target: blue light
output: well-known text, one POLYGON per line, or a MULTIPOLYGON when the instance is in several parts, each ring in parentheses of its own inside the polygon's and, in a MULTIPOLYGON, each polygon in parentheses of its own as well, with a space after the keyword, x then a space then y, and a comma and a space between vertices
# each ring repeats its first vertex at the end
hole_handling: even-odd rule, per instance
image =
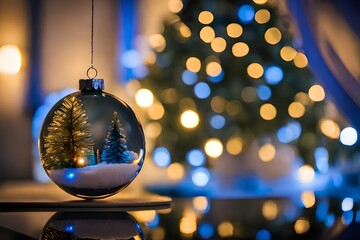
POLYGON ((317 204, 316 214, 316 218, 321 222, 325 221, 326 219, 329 207, 329 203, 325 200, 322 201, 318 203, 320 204, 317 204))
POLYGON ((342 209, 344 212, 352 210, 354 203, 353 199, 351 198, 346 198, 344 199, 343 199, 342 203, 341 207, 342 205, 342 209))
POLYGON ((75 179, 75 175, 76 176, 74 172, 70 170, 68 170, 65 175, 67 181, 69 181, 69 182, 75 179))
POLYGON ((325 222, 326 227, 332 227, 335 222, 335 218, 334 214, 329 214, 327 217, 326 221, 325 222))
POLYGON ((283 78, 283 71, 280 67, 276 66, 271 66, 267 68, 266 67, 264 74, 265 79, 269 84, 274 85, 278 84, 283 78))
POLYGON ((74 228, 73 225, 66 225, 65 228, 65 232, 72 233, 74 232, 74 228))
POLYGON ((314 153, 315 157, 316 166, 320 173, 324 173, 328 172, 329 168, 329 157, 327 149, 323 147, 320 147, 316 148, 314 153))
POLYGON ((254 8, 252 6, 248 5, 244 5, 240 7, 238 11, 238 16, 241 22, 244 23, 249 23, 253 21, 255 14, 254 8))
POLYGON ((268 230, 264 229, 260 230, 259 230, 256 235, 256 240, 270 240, 271 238, 270 232, 268 230))
POLYGON ((199 82, 201 83, 197 83, 194 88, 194 92, 197 97, 201 99, 206 99, 204 98, 210 97, 208 96, 212 93, 211 92, 210 88, 208 84, 203 82, 199 82))
POLYGON ((145 222, 145 224, 148 228, 152 229, 156 228, 159 224, 159 218, 158 213, 156 213, 154 218, 153 220, 149 222, 145 222))
POLYGON ((221 115, 216 115, 212 117, 210 121, 210 125, 215 129, 222 129, 220 128, 224 127, 225 123, 225 118, 221 115))
POLYGON ((355 222, 359 223, 360 221, 360 211, 359 209, 356 213, 355 222))
POLYGON ((204 164, 206 159, 204 154, 203 151, 196 149, 192 149, 194 150, 189 151, 186 156, 186 159, 189 164, 193 166, 200 166, 204 164))
POLYGON ((131 49, 133 50, 129 50, 123 53, 121 59, 122 64, 127 68, 135 68, 141 65, 142 65, 143 60, 141 55, 138 51, 131 49))
POLYGON ((199 230, 199 236, 200 234, 201 238, 206 239, 211 238, 214 234, 214 227, 209 223, 202 223, 199 227, 198 232, 199 230))
POLYGON ((206 168, 202 167, 200 167, 193 171, 192 175, 192 179, 193 183, 197 186, 202 187, 206 186, 208 183, 210 178, 210 174, 208 170, 206 168))
POLYGON ((301 130, 301 126, 298 122, 294 121, 293 121, 282 127, 277 131, 277 137, 280 142, 284 143, 288 143, 297 139, 300 137, 302 129, 301 130))
POLYGON ((257 91, 258 93, 258 97, 262 100, 266 101, 266 100, 270 99, 270 98, 272 94, 271 90, 268 86, 264 85, 262 85, 258 87, 257 91))
POLYGON ((153 155, 153 159, 156 164, 161 167, 166 167, 171 163, 171 159, 169 151, 164 147, 159 147, 155 149, 152 155, 153 155))
POLYGON ((224 77, 224 71, 220 71, 222 72, 218 75, 214 77, 212 76, 208 76, 208 78, 211 82, 216 83, 218 83, 222 81, 224 77))
POLYGON ((182 79, 185 84, 188 85, 192 85, 196 83, 198 79, 197 73, 189 71, 190 70, 185 70, 182 75, 182 79))
POLYGON ((352 222, 354 217, 354 213, 351 211, 347 211, 343 213, 342 218, 347 225, 351 223, 352 222))
POLYGON ((135 77, 138 78, 143 78, 147 76, 148 74, 148 68, 146 66, 142 65, 135 67, 132 71, 135 77))

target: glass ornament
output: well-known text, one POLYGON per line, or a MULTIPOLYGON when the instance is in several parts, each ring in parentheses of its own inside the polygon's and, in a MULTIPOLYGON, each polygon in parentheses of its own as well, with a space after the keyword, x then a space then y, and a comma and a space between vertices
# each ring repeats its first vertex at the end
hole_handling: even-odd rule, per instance
POLYGON ((67 95, 56 103, 48 113, 42 126, 39 139, 39 146, 41 162, 49 178, 61 188, 68 193, 81 198, 103 198, 113 195, 126 187, 135 179, 142 167, 145 154, 145 142, 142 127, 132 109, 123 101, 110 94, 103 91, 104 83, 102 79, 87 79, 79 81, 80 91, 67 95))

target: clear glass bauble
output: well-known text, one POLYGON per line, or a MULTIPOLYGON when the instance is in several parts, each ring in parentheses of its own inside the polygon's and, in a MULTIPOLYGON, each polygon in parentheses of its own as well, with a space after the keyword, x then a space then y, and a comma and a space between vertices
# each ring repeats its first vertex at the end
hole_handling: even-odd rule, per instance
POLYGON ((48 113, 42 126, 39 139, 39 146, 41 161, 46 172, 52 181, 65 191, 75 196, 83 198, 103 198, 115 194, 130 184, 138 174, 142 167, 145 154, 145 142, 142 127, 132 109, 123 101, 108 93, 102 91, 103 79, 93 79, 91 80, 80 80, 80 91, 66 96, 57 102, 48 113))

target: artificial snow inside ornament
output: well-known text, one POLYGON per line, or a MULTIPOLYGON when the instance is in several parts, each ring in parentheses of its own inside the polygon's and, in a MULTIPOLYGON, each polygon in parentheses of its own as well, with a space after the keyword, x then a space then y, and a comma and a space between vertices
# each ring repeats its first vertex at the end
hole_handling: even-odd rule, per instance
POLYGON ((110 196, 123 189, 134 180, 143 165, 145 150, 145 144, 143 130, 136 116, 130 107, 123 101, 110 94, 103 92, 104 84, 103 79, 86 79, 79 82, 81 91, 68 95, 55 104, 46 117, 41 130, 39 147, 42 164, 49 177, 61 188, 72 195, 83 198, 102 198, 110 196))

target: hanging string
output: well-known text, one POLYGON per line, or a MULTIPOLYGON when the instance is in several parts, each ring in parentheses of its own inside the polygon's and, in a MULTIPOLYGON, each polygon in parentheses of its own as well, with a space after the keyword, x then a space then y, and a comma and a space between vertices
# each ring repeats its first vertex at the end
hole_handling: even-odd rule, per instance
POLYGON ((97 76, 97 72, 96 68, 94 68, 93 64, 94 46, 94 12, 94 0, 92 0, 91 13, 91 65, 88 69, 87 71, 87 75, 89 79, 93 79, 97 76), (91 73, 94 76, 90 77, 91 73))

